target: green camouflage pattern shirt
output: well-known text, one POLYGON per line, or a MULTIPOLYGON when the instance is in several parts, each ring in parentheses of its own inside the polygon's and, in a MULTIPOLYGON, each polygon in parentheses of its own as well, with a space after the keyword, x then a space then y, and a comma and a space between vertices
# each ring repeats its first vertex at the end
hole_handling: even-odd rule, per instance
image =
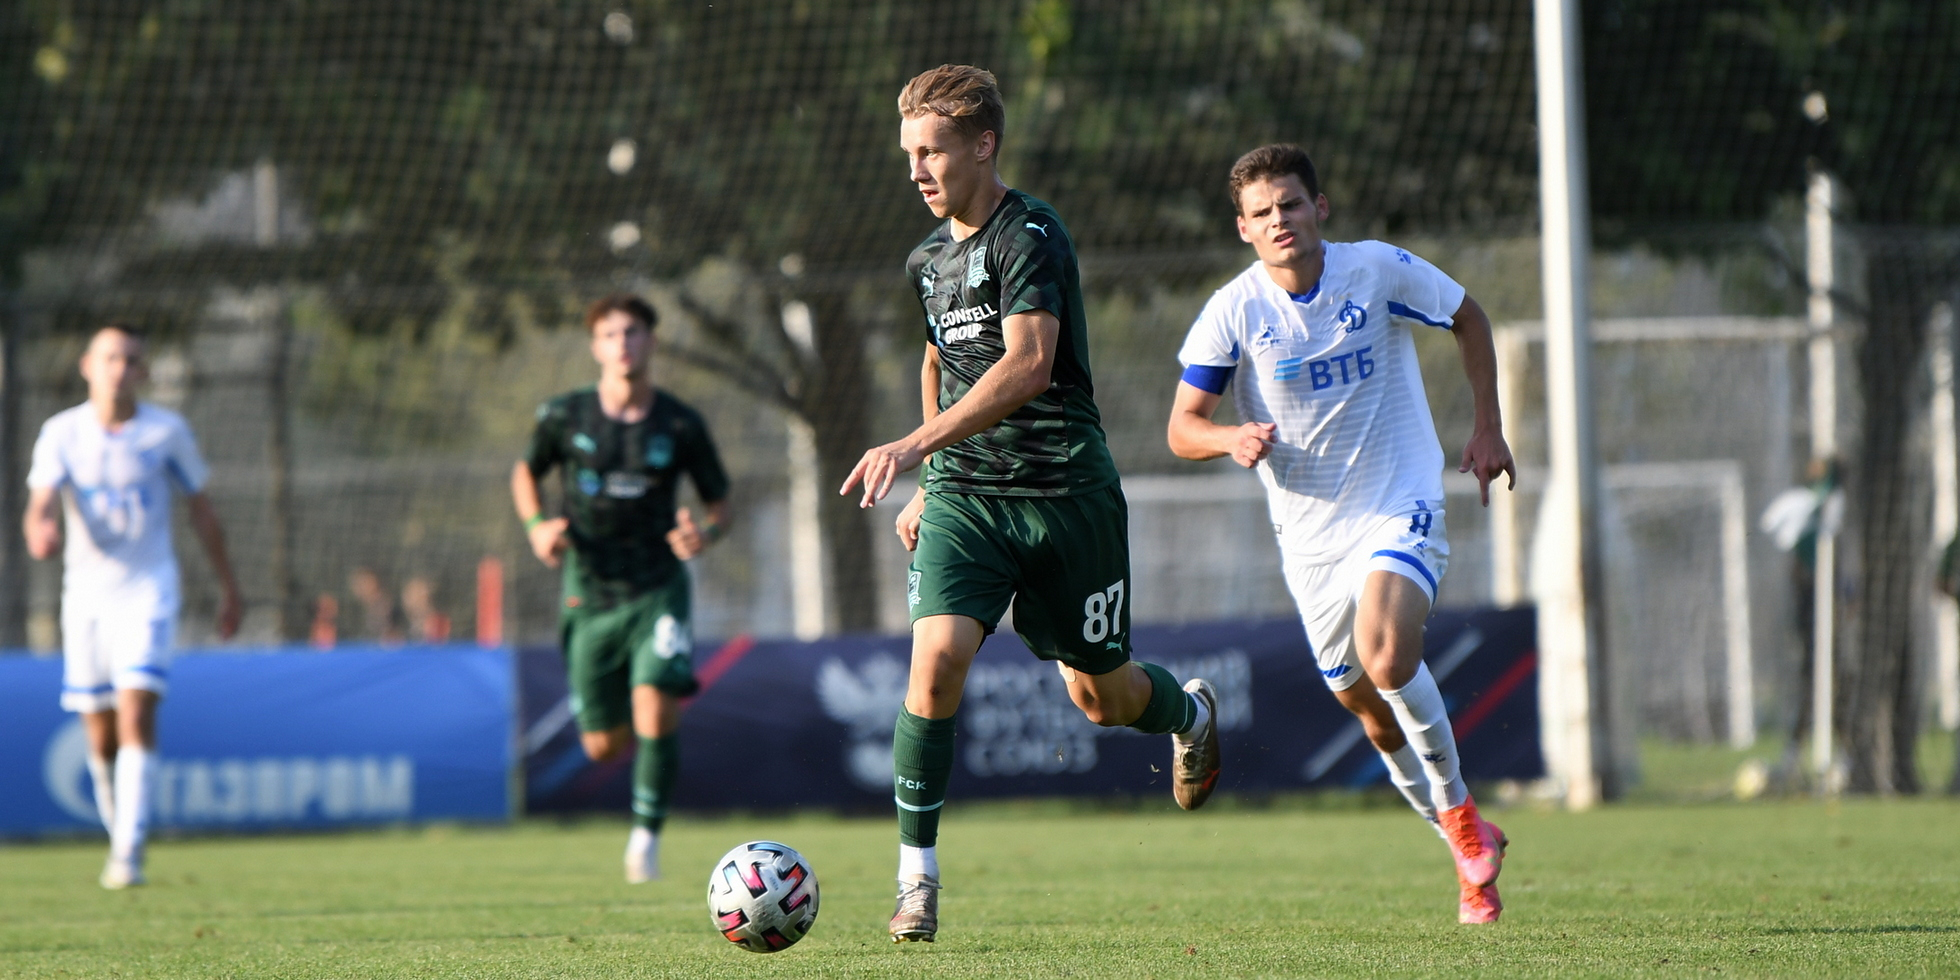
POLYGON ((949 220, 912 251, 906 269, 925 313, 928 338, 938 352, 941 381, 937 404, 942 412, 960 400, 1005 353, 1002 323, 1005 316, 1040 310, 1056 316, 1059 333, 1049 388, 990 428, 933 454, 923 475, 926 490, 1019 496, 1061 496, 1096 491, 1118 480, 1093 397, 1085 315, 1074 247, 1065 227, 1052 207, 1019 191, 1009 190, 986 223, 966 240, 954 241, 949 220))
POLYGON ((695 410, 659 390, 645 418, 629 424, 605 416, 595 386, 559 395, 541 405, 525 462, 534 478, 542 478, 554 468, 562 470, 563 514, 569 521, 570 553, 565 564, 565 595, 567 607, 604 608, 643 595, 665 584, 680 564, 665 539, 675 525, 676 495, 682 473, 690 477, 700 498, 709 504, 727 498, 729 482, 703 419, 695 410))

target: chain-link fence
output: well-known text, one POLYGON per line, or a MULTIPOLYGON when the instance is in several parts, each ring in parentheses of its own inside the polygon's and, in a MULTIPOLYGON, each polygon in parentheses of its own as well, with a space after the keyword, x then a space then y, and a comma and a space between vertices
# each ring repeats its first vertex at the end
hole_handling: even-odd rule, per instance
MULTIPOLYGON (((705 413, 734 478, 733 535, 695 565, 702 636, 904 628, 904 558, 883 507, 865 516, 830 493, 861 450, 916 425, 921 324, 900 272, 905 252, 930 229, 896 152, 896 90, 912 73, 948 60, 992 66, 1008 94, 1005 176, 1058 207, 1081 246, 1098 400, 1132 503, 1137 617, 1171 621, 1292 616, 1256 482, 1225 464, 1180 463, 1162 444, 1181 337, 1208 293, 1251 259, 1234 235, 1223 175, 1238 152, 1275 138, 1302 141, 1317 157, 1334 210, 1329 237, 1395 239, 1457 276, 1506 330, 1508 428, 1526 474, 1512 505, 1486 511, 1452 482, 1446 604, 1526 601, 1544 441, 1539 351, 1529 336, 1539 298, 1529 5, 1485 0, 933 3, 804 0, 778 5, 591 1, 156 5, 27 1, 0 15, 0 255, 7 262, 4 453, 11 515, 36 425, 83 394, 73 366, 89 326, 119 316, 153 329, 154 400, 185 412, 200 435, 248 600, 247 637, 269 641, 474 634, 485 559, 500 567, 502 636, 548 643, 556 634, 555 576, 530 557, 508 503, 507 477, 541 399, 595 377, 575 312, 592 294, 642 291, 660 308, 658 382, 705 413), (822 547, 814 560, 794 545, 813 521, 822 547)), ((1597 376, 1615 661, 1640 731, 1703 740, 1728 734, 1738 641, 1764 726, 1787 725, 1799 678, 1788 560, 1755 527, 1756 515, 1809 461, 1801 198, 1809 160, 1843 171, 1871 221, 1936 229, 1960 221, 1952 64, 1899 56, 1920 98, 1886 103, 1846 63, 1901 33, 1954 37, 1952 5, 1852 5, 1819 15, 1800 5, 1700 4, 1627 1, 1586 5, 1601 329, 1597 376), (1893 140, 1896 160, 1875 161, 1871 139, 1893 140)), ((54 646, 59 566, 26 563, 9 533, 0 643, 54 646)), ((1469 395, 1449 336, 1420 339, 1432 406, 1451 462, 1468 433, 1469 395)), ((1858 351, 1872 298, 1844 289, 1846 440, 1862 432, 1858 351)), ((209 640, 216 595, 183 534, 187 643, 209 640)), ((1960 282, 1936 244, 1925 244, 1911 318, 1960 282)), ((1913 397, 1899 451, 1924 461, 1926 399, 1913 397)), ((1923 348, 1893 369, 1920 378, 1923 348)))

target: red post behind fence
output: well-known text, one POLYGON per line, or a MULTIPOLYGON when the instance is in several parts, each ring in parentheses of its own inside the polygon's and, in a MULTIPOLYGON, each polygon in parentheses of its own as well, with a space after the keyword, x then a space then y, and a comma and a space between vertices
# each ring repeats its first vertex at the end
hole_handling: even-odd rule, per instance
POLYGON ((479 563, 477 571, 476 634, 477 642, 480 646, 489 647, 501 646, 503 642, 503 570, 501 561, 493 556, 485 556, 479 563))

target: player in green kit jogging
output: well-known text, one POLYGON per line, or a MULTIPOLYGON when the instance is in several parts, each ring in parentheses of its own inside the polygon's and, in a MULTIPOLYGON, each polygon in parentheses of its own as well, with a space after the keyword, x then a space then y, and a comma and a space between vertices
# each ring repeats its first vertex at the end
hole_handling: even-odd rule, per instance
POLYGON ((679 700, 698 689, 693 672, 689 574, 683 563, 720 538, 725 526, 728 481, 701 415, 651 384, 648 369, 657 314, 637 296, 613 295, 594 302, 584 317, 601 374, 598 384, 561 395, 540 406, 530 449, 512 472, 512 496, 534 552, 547 566, 563 568, 561 633, 573 708, 586 754, 597 762, 616 759, 637 748, 632 780, 634 824, 625 855, 625 878, 634 884, 659 878, 658 843, 678 767, 679 700), (538 481, 553 469, 562 471, 564 516, 549 519, 542 513, 538 481), (683 474, 692 480, 706 512, 701 522, 674 501, 683 474))
POLYGON ((908 689, 894 735, 895 794, 900 828, 899 897, 890 928, 894 941, 933 941, 937 930, 937 829, 954 759, 955 717, 969 666, 983 641, 1012 603, 1014 628, 1037 657, 1058 662, 1072 699, 1095 724, 1174 735, 1174 791, 1180 806, 1196 809, 1211 793, 1219 773, 1214 690, 1198 678, 1181 688, 1168 670, 1130 660, 1127 509, 1093 398, 1085 316, 1072 240, 1053 208, 1001 182, 995 163, 1005 116, 996 80, 984 69, 947 65, 912 78, 899 97, 901 144, 910 161, 910 177, 941 224, 910 256, 907 276, 923 307, 927 339, 922 375, 923 425, 901 440, 867 451, 841 488, 846 494, 861 483, 865 508, 886 496, 900 474, 925 465, 921 488, 897 519, 897 533, 914 556, 909 576, 913 647, 908 689))

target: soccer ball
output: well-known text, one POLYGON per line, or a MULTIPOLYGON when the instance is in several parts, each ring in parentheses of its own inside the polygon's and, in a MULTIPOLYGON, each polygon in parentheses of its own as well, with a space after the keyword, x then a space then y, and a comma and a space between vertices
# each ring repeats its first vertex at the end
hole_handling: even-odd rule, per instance
POLYGON ((708 890, 708 904, 715 927, 728 940, 750 951, 768 953, 788 948, 806 935, 815 922, 819 906, 818 882, 807 861, 793 847, 770 841, 753 841, 736 846, 719 859, 711 873, 708 890))

